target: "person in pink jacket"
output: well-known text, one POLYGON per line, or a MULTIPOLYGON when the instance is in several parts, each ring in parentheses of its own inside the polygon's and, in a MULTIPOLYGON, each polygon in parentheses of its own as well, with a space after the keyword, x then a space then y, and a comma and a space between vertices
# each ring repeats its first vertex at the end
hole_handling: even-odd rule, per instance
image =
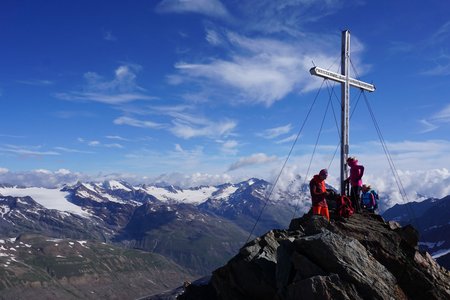
POLYGON ((347 159, 347 163, 350 168, 350 176, 345 180, 350 183, 351 188, 350 192, 350 196, 352 204, 357 212, 361 211, 360 201, 360 197, 362 184, 362 179, 364 172, 364 166, 358 164, 358 160, 354 157, 350 157, 347 159))

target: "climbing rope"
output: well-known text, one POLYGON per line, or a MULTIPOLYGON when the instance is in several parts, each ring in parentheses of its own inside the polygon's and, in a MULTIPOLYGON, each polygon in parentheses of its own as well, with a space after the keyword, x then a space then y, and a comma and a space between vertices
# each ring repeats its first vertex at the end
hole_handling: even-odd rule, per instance
POLYGON ((267 197, 265 197, 265 202, 261 210, 255 223, 254 224, 246 241, 245 244, 247 244, 251 237, 256 227, 259 222, 264 210, 266 207, 280 178, 285 167, 299 138, 307 121, 316 102, 325 81, 325 79, 324 79, 321 84, 312 103, 302 124, 293 143, 281 169, 276 178, 276 179, 272 185, 269 193, 267 197))
MULTIPOLYGON (((307 171, 304 178, 303 187, 306 183, 306 179, 307 180, 312 163, 317 147, 320 137, 329 107, 332 100, 332 95, 330 92, 330 95, 322 120, 316 139, 316 141, 314 147, 308 166, 307 171)), ((293 219, 298 209, 299 203, 299 201, 298 200, 293 214, 294 215, 290 218, 293 219)))
MULTIPOLYGON (((408 204, 410 201, 404 187, 393 160, 383 136, 380 128, 374 114, 366 95, 362 89, 361 91, 364 96, 364 99, 370 115, 382 147, 387 159, 392 173, 403 201, 408 204)), ((410 206, 406 204, 406 209, 409 216, 411 220, 411 222, 415 223, 415 227, 420 228, 418 219, 416 217, 414 212, 410 206)), ((352 60, 350 60, 351 65, 354 72, 357 77, 359 77, 356 69, 353 64, 352 60)))
MULTIPOLYGON (((367 98, 364 92, 364 99, 375 127, 377 133, 384 152, 390 166, 391 171, 393 175, 401 196, 404 202, 409 203, 410 201, 404 187, 393 160, 383 136, 381 130, 375 117, 373 111, 367 98)), ((410 218, 415 224, 417 228, 419 224, 414 212, 407 204, 406 206, 407 210, 410 218)))

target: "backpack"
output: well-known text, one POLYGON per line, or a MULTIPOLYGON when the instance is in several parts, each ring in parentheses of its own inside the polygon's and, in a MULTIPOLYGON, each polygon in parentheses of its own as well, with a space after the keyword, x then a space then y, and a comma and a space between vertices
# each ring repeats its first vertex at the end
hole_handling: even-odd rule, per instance
POLYGON ((379 199, 378 195, 375 190, 371 190, 367 192, 363 192, 361 195, 361 205, 369 209, 373 209, 374 210, 378 208, 378 199, 379 199))
POLYGON ((375 209, 379 208, 378 207, 378 202, 379 198, 378 194, 375 190, 371 190, 372 195, 373 193, 375 203, 374 208, 375 209))
POLYGON ((338 207, 337 208, 337 212, 339 216, 347 218, 351 216, 354 212, 353 206, 352 206, 350 198, 346 196, 339 196, 337 200, 338 207))

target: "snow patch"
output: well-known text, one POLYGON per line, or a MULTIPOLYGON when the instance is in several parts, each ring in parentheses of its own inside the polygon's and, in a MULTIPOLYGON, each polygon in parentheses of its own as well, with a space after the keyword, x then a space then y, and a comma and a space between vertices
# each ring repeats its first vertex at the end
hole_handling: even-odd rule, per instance
POLYGON ((107 186, 112 190, 124 190, 129 192, 133 191, 132 190, 124 185, 120 182, 115 180, 111 180, 107 182, 107 186))
POLYGON ((199 204, 204 202, 210 198, 215 191, 217 191, 217 187, 203 187, 196 189, 177 189, 173 188, 169 190, 165 188, 153 186, 150 186, 143 189, 146 193, 155 197, 159 200, 165 202, 173 201, 192 204, 199 204))
POLYGON ((215 199, 226 199, 228 198, 234 193, 238 190, 238 187, 234 186, 229 186, 213 196, 212 198, 215 199))
POLYGON ((7 214, 10 210, 10 207, 7 205, 0 205, 0 217, 2 217, 7 214))
POLYGON ((54 238, 50 239, 45 240, 48 242, 59 242, 64 241, 62 239, 54 238))
POLYGON ((88 190, 83 190, 77 189, 76 191, 76 195, 81 198, 89 199, 100 203, 108 201, 120 203, 125 203, 125 202, 107 193, 103 192, 101 187, 99 186, 95 186, 91 184, 82 184, 83 187, 88 190))
POLYGON ((69 196, 69 192, 64 192, 57 189, 52 189, 33 187, 26 188, 10 187, 0 187, 0 194, 5 195, 3 196, 21 197, 29 196, 33 199, 38 203, 48 209, 53 209, 61 211, 65 211, 73 213, 79 215, 83 217, 88 217, 89 215, 81 209, 81 207, 69 202, 66 197, 69 196))
POLYGON ((77 241, 80 245, 86 248, 88 248, 85 244, 88 242, 86 241, 77 241))

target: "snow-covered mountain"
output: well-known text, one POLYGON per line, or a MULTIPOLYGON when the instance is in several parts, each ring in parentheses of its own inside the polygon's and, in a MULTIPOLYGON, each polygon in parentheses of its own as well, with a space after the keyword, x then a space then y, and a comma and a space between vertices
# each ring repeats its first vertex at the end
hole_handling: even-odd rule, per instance
POLYGON ((182 188, 174 186, 142 185, 134 186, 126 182, 113 180, 98 183, 92 182, 81 182, 58 189, 49 189, 32 187, 0 186, 0 231, 6 238, 23 233, 34 233, 59 238, 92 239, 123 244, 167 255, 181 265, 189 268, 192 272, 203 273, 219 265, 245 241, 257 220, 259 220, 252 235, 260 235, 271 228, 286 228, 295 209, 291 200, 305 198, 304 192, 292 193, 277 192, 276 197, 270 200, 266 198, 270 184, 263 180, 254 178, 235 184, 228 183, 216 186, 201 186, 193 188, 182 188), (201 264, 195 257, 206 252, 212 258, 201 264), (212 228, 223 233, 218 236, 212 233, 212 228), (192 257, 186 262, 186 250, 192 257), (174 249, 173 245, 182 243, 174 249))

